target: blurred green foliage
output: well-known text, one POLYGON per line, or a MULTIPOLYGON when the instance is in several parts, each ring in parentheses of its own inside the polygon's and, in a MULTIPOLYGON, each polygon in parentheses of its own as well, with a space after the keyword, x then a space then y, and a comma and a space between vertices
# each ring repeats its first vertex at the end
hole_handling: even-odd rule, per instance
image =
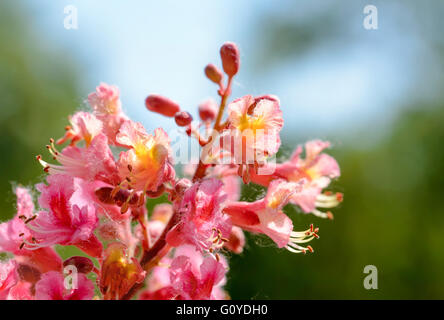
MULTIPOLYGON (((442 253, 444 222, 443 174, 444 170, 444 98, 432 104, 417 102, 404 109, 381 140, 368 148, 357 148, 360 136, 371 136, 378 126, 350 135, 356 137, 329 152, 337 158, 342 170, 342 177, 332 185, 332 190, 344 192, 345 200, 342 205, 334 210, 335 221, 327 221, 299 213, 292 206, 285 209, 294 221, 295 229, 302 230, 312 223, 320 227, 321 238, 313 242, 315 254, 299 255, 276 249, 272 243, 263 237, 249 235, 247 248, 241 256, 231 256, 231 267, 227 288, 233 299, 307 299, 348 298, 352 299, 393 298, 444 298, 444 257, 442 253), (369 264, 377 266, 379 273, 379 290, 365 290, 363 286, 363 268, 369 264)), ((44 152, 44 147, 50 137, 62 135, 67 115, 83 103, 78 89, 80 79, 74 63, 68 60, 69 56, 54 44, 34 31, 32 22, 19 5, 11 7, 1 2, 0 7, 0 132, 0 191, 2 195, 0 202, 0 217, 3 221, 13 215, 15 200, 12 193, 11 181, 27 185, 41 181, 42 169, 34 160, 35 155, 44 152)), ((309 24, 296 33, 291 25, 278 24, 278 30, 287 30, 287 34, 301 38, 292 42, 297 43, 307 38, 312 39, 309 24)), ((243 192, 243 198, 251 200, 264 190, 249 185, 243 192)), ((301 46, 290 47, 288 42, 280 39, 287 51, 298 50, 301 46)), ((72 248, 58 248, 63 257, 71 253, 72 248)), ((303 141, 287 141, 287 148, 303 141)), ((272 51, 279 51, 277 41, 272 51)))
POLYGON ((63 135, 63 128, 67 124, 67 115, 81 104, 80 95, 77 88, 78 78, 74 65, 67 54, 59 49, 33 26, 33 20, 26 14, 27 10, 17 2, 12 6, 12 2, 0 2, 0 9, 0 139, 1 165, 0 194, 1 218, 11 217, 14 210, 13 205, 15 201, 12 191, 11 183, 15 182, 26 185, 36 182, 43 172, 41 167, 35 160, 35 156, 46 151, 45 146, 48 142, 50 137, 57 137, 63 135))

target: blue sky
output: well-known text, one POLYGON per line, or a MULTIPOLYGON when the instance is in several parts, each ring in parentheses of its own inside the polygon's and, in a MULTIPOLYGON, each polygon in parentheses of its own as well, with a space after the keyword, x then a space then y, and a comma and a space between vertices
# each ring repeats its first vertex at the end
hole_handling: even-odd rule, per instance
MULTIPOLYGON (((284 135, 298 129, 323 137, 344 132, 370 124, 368 120, 387 121, 394 115, 398 105, 412 85, 409 75, 413 75, 415 71, 410 64, 422 49, 413 32, 400 37, 396 25, 399 21, 395 10, 379 1, 380 28, 375 31, 363 30, 362 25, 364 2, 354 11, 345 25, 357 36, 354 41, 341 43, 341 34, 336 40, 321 45, 309 53, 295 59, 287 59, 269 69, 259 77, 247 60, 257 54, 255 42, 261 37, 252 37, 259 19, 269 10, 282 10, 289 1, 280 2, 278 7, 269 1, 117 1, 63 0, 57 1, 43 0, 29 4, 39 27, 45 35, 55 40, 80 61, 85 72, 83 76, 85 95, 101 81, 115 84, 120 87, 125 110, 134 119, 141 122, 149 128, 163 125, 166 129, 173 127, 173 121, 147 112, 142 103, 149 92, 163 94, 179 102, 183 108, 195 114, 197 104, 206 97, 215 96, 215 88, 203 75, 203 67, 210 62, 219 64, 218 50, 221 44, 228 40, 238 43, 242 56, 242 68, 234 86, 233 97, 249 94, 273 93, 280 97, 286 123, 284 135), (67 30, 63 28, 64 7, 71 4, 78 8, 79 30, 67 30), (412 49, 400 54, 406 46, 412 49)), ((296 19, 319 9, 308 2, 302 1, 296 19)))

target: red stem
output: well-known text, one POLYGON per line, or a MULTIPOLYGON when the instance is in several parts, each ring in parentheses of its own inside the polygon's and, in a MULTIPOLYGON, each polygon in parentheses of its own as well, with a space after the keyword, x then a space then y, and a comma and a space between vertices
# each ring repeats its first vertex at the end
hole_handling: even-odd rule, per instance
MULTIPOLYGON (((213 132, 214 130, 218 130, 221 128, 220 123, 222 119, 224 112, 227 100, 231 92, 232 78, 233 77, 229 77, 228 79, 227 86, 221 98, 221 102, 219 108, 215 123, 214 122, 213 132)), ((201 161, 199 161, 199 163, 192 180, 194 182, 204 177, 206 172, 206 168, 205 164, 201 161)), ((214 141, 212 140, 208 143, 213 143, 214 141)))

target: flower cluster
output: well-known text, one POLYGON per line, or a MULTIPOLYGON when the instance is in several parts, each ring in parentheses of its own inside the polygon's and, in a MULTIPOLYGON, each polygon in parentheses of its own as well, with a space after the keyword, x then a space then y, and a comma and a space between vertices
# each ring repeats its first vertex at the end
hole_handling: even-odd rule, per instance
POLYGON ((228 263, 224 254, 229 251, 238 254, 242 253, 246 241, 244 231, 266 235, 279 247, 295 253, 314 252, 308 242, 318 237, 319 229, 311 225, 300 231, 295 231, 292 220, 284 213, 284 205, 297 205, 302 212, 324 218, 334 217, 329 210, 342 202, 342 194, 326 191, 331 181, 341 175, 337 162, 323 151, 331 145, 327 142, 316 140, 305 143, 305 152, 300 145, 288 161, 277 164, 272 162, 281 145, 280 132, 284 123, 279 99, 274 95, 245 96, 228 103, 233 79, 240 67, 239 51, 235 43, 225 43, 220 50, 223 72, 211 63, 205 69, 205 76, 218 86, 219 105, 213 100, 206 100, 199 105, 199 121, 195 121, 178 103, 159 95, 149 95, 144 103, 149 111, 172 118, 188 139, 197 141, 201 149, 198 162, 184 165, 182 178, 177 174, 169 135, 162 129, 146 130, 142 124, 131 120, 123 112, 118 88, 104 83, 100 84, 87 100, 91 108, 89 112, 78 112, 71 116, 65 134, 58 140, 51 139, 47 147, 51 160, 46 156, 36 156, 47 175, 45 181, 32 188, 16 187, 17 213, 11 220, 0 224, 0 251, 6 253, 7 259, 0 262, 0 299, 48 299, 53 300, 106 299, 225 299, 230 297, 224 290, 228 263), (266 195, 253 202, 240 201, 241 183, 253 183, 267 187, 266 195), (56 250, 60 246, 75 246, 85 254, 63 260, 56 250), (153 197, 164 200, 148 213, 147 204, 153 197))

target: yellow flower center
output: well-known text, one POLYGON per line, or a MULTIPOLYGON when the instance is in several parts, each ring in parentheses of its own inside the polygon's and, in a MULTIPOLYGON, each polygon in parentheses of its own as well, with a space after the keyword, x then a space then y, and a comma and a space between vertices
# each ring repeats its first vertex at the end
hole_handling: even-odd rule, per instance
POLYGON ((241 131, 248 129, 251 129, 255 134, 257 129, 265 129, 265 123, 262 117, 254 117, 247 114, 246 114, 244 115, 243 115, 239 123, 238 128, 241 131))

